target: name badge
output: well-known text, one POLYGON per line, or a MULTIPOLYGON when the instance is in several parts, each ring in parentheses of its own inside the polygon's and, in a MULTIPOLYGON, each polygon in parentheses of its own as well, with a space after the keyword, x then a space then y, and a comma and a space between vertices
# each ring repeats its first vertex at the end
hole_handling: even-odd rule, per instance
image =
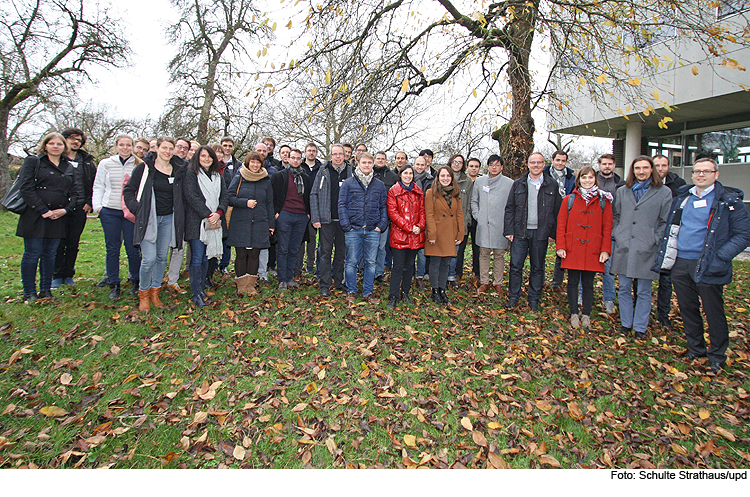
POLYGON ((174 177, 168 177, 168 180, 169 184, 173 184, 175 179, 174 177))
POLYGON ((490 187, 488 186, 484 186, 483 189, 484 192, 489 193, 490 193, 490 187))
POLYGON ((339 181, 339 187, 341 187, 342 186, 344 181, 339 181))
POLYGON ((69 161, 70 164, 75 168, 77 168, 78 167, 78 163, 75 161, 69 161))
POLYGON ((694 208, 702 208, 707 206, 707 202, 706 199, 702 199, 697 201, 693 203, 694 208))

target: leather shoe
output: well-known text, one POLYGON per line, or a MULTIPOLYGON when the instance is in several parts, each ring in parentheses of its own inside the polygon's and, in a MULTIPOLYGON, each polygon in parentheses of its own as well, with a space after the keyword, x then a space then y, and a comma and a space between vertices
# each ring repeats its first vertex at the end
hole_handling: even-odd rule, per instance
POLYGON ((396 307, 397 299, 398 298, 394 296, 390 296, 388 300, 388 302, 386 306, 387 308, 392 309, 396 307))
POLYGON ((330 292, 328 288, 321 288, 319 292, 321 296, 326 297, 330 296, 330 292))
POLYGON ((167 288, 173 292, 177 293, 178 294, 186 294, 188 290, 183 289, 179 286, 180 285, 176 283, 174 284, 167 284, 167 288))
POLYGON ((518 306, 518 300, 514 299, 510 300, 506 303, 506 308, 510 309, 514 308, 518 306))
POLYGON ((494 285, 494 291, 498 294, 502 294, 503 292, 503 288, 499 285, 494 285))
POLYGON ((109 284, 109 280, 107 276, 104 276, 102 280, 98 283, 97 282, 97 287, 102 288, 107 287, 109 284))
POLYGON ((687 351, 682 357, 688 360, 694 360, 700 358, 706 357, 706 354, 701 354, 691 351, 687 351))
POLYGON ((706 372, 710 375, 716 375, 724 368, 725 364, 724 362, 720 363, 711 361, 708 369, 706 372))
POLYGON ((485 284, 482 284, 478 289, 478 293, 486 293, 489 289, 489 285, 485 284))
POLYGON ((52 299, 53 297, 50 290, 41 290, 38 295, 39 298, 42 299, 48 298, 46 299, 52 299))
POLYGON ((533 302, 529 302, 529 306, 531 311, 533 312, 537 312, 539 309, 539 303, 535 301, 531 301, 533 302))
POLYGON ((401 295, 401 299, 405 304, 410 305, 414 305, 414 303, 411 298, 410 299, 409 293, 403 293, 403 291, 401 295))

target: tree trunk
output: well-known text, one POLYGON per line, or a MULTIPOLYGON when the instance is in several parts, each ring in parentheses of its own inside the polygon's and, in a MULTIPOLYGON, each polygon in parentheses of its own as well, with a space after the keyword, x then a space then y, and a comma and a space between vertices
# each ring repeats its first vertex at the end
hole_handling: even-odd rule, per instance
POLYGON ((198 124, 198 127, 196 139, 199 143, 204 144, 208 143, 208 128, 211 111, 215 97, 215 93, 214 89, 218 60, 213 60, 209 62, 208 72, 204 89, 204 99, 198 124))
POLYGON ((8 130, 9 109, 2 108, 0 111, 0 198, 3 197, 11 186, 11 181, 9 169, 11 157, 8 151, 9 145, 7 136, 8 130))

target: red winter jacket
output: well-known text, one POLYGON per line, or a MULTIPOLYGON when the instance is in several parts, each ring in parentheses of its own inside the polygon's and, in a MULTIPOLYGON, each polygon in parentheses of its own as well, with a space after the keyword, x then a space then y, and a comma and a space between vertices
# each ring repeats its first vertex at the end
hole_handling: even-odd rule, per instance
POLYGON ((424 193, 416 184, 412 183, 413 187, 411 192, 402 187, 399 181, 388 190, 387 205, 388 216, 391 221, 390 246, 397 249, 419 249, 425 246, 425 227, 426 226, 424 193), (412 230, 416 224, 420 229, 420 233, 415 235, 412 230))
POLYGON ((604 263, 599 262, 600 253, 607 252, 611 257, 612 243, 611 239, 612 223, 612 207, 609 201, 605 199, 605 206, 603 211, 598 195, 587 206, 577 189, 573 191, 576 199, 568 212, 568 197, 564 197, 558 216, 556 246, 557 250, 562 249, 566 250, 566 258, 562 260, 561 268, 599 272, 605 272, 604 263))

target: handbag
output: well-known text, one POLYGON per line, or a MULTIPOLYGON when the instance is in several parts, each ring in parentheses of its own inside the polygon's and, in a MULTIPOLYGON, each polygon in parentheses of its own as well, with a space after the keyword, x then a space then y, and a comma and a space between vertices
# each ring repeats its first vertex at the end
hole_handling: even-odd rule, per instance
MULTIPOLYGON (((227 229, 229 226, 233 209, 233 206, 228 206, 226 211, 225 214, 225 218, 227 229)), ((237 189, 236 194, 237 196, 242 182, 242 178, 240 175, 240 178, 237 189)))
MULTIPOLYGON (((19 174, 5 195, 0 202, 5 209, 19 215, 23 213, 26 209, 27 205, 21 194, 21 182, 20 171, 19 174)), ((36 183, 36 178, 38 171, 39 161, 38 158, 34 170, 34 179, 36 183)))
MULTIPOLYGON (((124 200, 124 197, 121 192, 121 203, 123 214, 125 218, 129 221, 135 224, 135 215, 128 208, 124 200)), ((140 202, 145 184, 148 177, 148 169, 146 166, 144 170, 136 197, 136 200, 140 202)), ((130 175, 125 173, 123 180, 121 191, 123 189, 130 179, 130 175)))

